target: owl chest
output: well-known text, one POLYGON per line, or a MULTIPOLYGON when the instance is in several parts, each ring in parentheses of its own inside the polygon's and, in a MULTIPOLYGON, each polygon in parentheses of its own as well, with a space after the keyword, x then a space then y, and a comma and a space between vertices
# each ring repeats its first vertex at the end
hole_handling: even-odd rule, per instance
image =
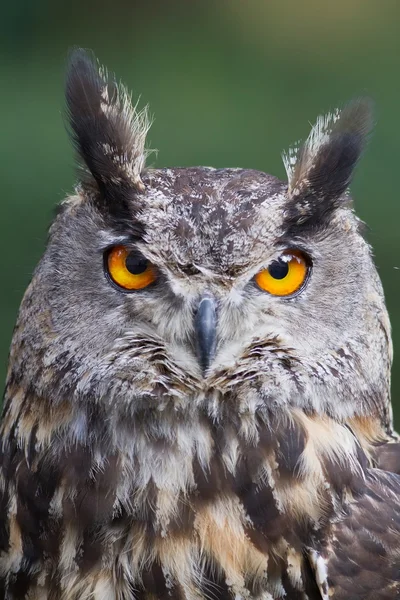
MULTIPOLYGON (((202 418, 167 428, 153 422, 130 433, 122 429, 113 437, 103 438, 99 445, 54 443, 51 451, 36 457, 31 465, 21 456, 11 493, 14 510, 9 512, 9 531, 15 548, 14 567, 16 561, 22 570, 29 572, 30 589, 53 594, 47 597, 73 600, 88 597, 105 600, 143 598, 164 598, 201 599, 209 596, 212 590, 218 590, 218 598, 257 598, 268 592, 272 598, 280 598, 289 590, 300 592, 304 588, 307 575, 303 560, 301 539, 304 534, 304 515, 292 510, 289 490, 294 487, 300 500, 299 486, 304 484, 296 479, 295 465, 305 445, 300 432, 291 435, 285 446, 281 432, 264 433, 255 440, 246 440, 232 424, 217 428, 202 418)), ((37 592, 32 598, 47 598, 37 592)))
POLYGON ((133 461, 126 456, 110 457, 102 470, 94 469, 81 483, 83 489, 62 504, 64 528, 59 549, 58 569, 64 569, 62 582, 70 581, 69 597, 74 598, 73 591, 78 586, 80 596, 88 589, 95 598, 204 598, 209 596, 211 590, 218 590, 218 598, 258 598, 263 593, 279 594, 304 586, 304 567, 297 526, 283 509, 279 495, 274 488, 273 469, 267 460, 256 468, 256 456, 234 457, 234 452, 210 451, 207 462, 198 449, 191 451, 169 446, 161 447, 159 441, 154 446, 150 445, 133 461), (290 578, 287 570, 288 564, 292 564, 290 578), (108 586, 111 591, 108 597, 104 591, 108 586))

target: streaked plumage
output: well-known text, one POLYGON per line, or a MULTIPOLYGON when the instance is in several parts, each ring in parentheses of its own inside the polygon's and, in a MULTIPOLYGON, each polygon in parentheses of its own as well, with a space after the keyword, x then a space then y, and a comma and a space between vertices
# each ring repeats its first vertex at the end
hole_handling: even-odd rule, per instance
POLYGON ((289 184, 253 170, 199 168, 149 169, 145 168, 147 116, 133 109, 127 95, 81 50, 71 57, 67 83, 67 104, 73 138, 85 168, 75 194, 65 200, 51 228, 48 246, 23 300, 12 342, 2 421, 0 556, 0 594, 6 600, 123 600, 162 599, 363 600, 400 598, 400 449, 392 424, 389 391, 391 359, 390 327, 380 282, 346 190, 371 126, 370 104, 362 99, 318 121, 305 145, 285 155, 289 184), (308 278, 299 291, 287 297, 272 296, 255 285, 254 276, 289 249, 298 249, 310 258, 308 278), (118 288, 106 272, 108 251, 123 245, 154 266, 156 283, 129 293, 118 288))

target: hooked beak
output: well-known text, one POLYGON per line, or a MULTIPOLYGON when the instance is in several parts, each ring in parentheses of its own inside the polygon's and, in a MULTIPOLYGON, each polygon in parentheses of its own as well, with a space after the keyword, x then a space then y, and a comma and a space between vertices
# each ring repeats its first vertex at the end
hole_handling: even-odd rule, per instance
POLYGON ((196 349, 198 358, 204 377, 215 356, 216 348, 216 335, 217 321, 216 300, 211 296, 206 294, 201 297, 195 317, 194 322, 196 338, 196 349))

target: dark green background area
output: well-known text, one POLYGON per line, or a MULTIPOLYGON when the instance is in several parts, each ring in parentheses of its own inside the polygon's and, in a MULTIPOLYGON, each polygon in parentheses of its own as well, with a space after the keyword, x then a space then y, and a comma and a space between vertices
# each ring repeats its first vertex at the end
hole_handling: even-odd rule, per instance
MULTIPOLYGON (((369 95, 375 100, 377 125, 370 146, 358 169, 352 189, 358 214, 369 224, 368 237, 374 248, 379 271, 383 280, 392 321, 395 348, 400 345, 400 257, 398 181, 400 154, 400 2, 396 0, 337 0, 333 2, 269 0, 160 1, 104 0, 2 0, 0 26, 1 212, 0 377, 4 380, 8 348, 19 302, 46 241, 46 232, 56 205, 73 187, 75 179, 74 159, 62 116, 64 70, 68 47, 76 45, 92 48, 101 60, 126 83, 143 105, 148 102, 155 119, 150 135, 150 146, 160 150, 150 158, 155 166, 200 165, 252 167, 285 177, 280 152, 298 139, 306 136, 317 115, 357 95, 369 95)), ((393 380, 395 412, 400 427, 400 372, 395 361, 393 380)))

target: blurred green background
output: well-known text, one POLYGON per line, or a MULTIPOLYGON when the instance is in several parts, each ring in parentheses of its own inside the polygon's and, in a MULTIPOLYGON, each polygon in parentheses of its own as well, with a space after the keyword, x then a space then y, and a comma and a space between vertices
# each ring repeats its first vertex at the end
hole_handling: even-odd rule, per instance
MULTIPOLYGON (((183 0, 179 1, 89 0, 1 0, 0 42, 1 194, 2 199, 0 249, 2 276, 0 303, 0 379, 4 380, 9 342, 20 299, 42 252, 55 205, 73 188, 75 177, 74 159, 62 116, 64 67, 68 48, 75 45, 92 48, 102 62, 115 72, 156 116, 150 134, 150 146, 160 150, 151 159, 156 166, 200 165, 252 167, 285 177, 280 152, 299 138, 304 138, 317 115, 357 95, 369 95, 375 100, 377 124, 372 142, 360 166, 352 189, 358 213, 370 226, 369 239, 373 245, 392 320, 395 348, 400 345, 400 255, 398 182, 400 131, 400 2, 396 0, 296 0, 183 0)), ((400 359, 393 370, 393 394, 398 428, 400 424, 400 359)))

